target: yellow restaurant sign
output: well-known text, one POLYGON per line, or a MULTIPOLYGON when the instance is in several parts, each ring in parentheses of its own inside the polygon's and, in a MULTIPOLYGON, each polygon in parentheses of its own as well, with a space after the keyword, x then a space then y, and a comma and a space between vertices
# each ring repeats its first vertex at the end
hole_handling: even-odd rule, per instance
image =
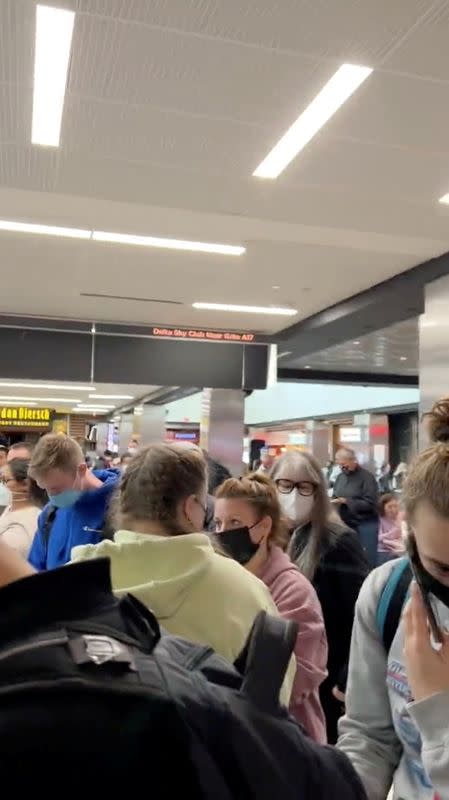
POLYGON ((0 427, 22 427, 45 428, 49 428, 51 423, 52 415, 52 410, 47 408, 32 408, 24 406, 12 407, 4 406, 0 406, 0 427))

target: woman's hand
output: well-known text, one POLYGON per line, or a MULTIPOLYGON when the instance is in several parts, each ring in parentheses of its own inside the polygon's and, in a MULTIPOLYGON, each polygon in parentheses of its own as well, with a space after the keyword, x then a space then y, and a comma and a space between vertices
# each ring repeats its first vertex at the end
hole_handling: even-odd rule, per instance
POLYGON ((411 599, 407 605, 404 616, 405 634, 404 654, 405 652, 408 679, 415 701, 421 701, 441 692, 449 691, 449 635, 445 633, 443 646, 438 652, 432 647, 425 606, 418 586, 413 582, 411 599))

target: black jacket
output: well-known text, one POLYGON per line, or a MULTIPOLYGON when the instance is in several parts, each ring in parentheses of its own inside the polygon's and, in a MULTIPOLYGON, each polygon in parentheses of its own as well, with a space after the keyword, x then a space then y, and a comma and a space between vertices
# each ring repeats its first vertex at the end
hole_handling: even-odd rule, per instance
POLYGON ((378 517, 378 511, 379 491, 376 479, 370 472, 362 467, 358 466, 355 471, 346 474, 342 472, 338 475, 333 487, 333 498, 346 498, 347 503, 338 507, 341 518, 348 527, 356 528, 359 522, 378 517))
POLYGON ((69 781, 72 794, 120 796, 128 792, 130 776, 135 782, 149 784, 152 800, 178 797, 180 789, 198 800, 262 800, 308 798, 324 800, 334 795, 341 800, 366 800, 366 795, 347 757, 341 752, 314 744, 278 705, 277 696, 282 677, 277 657, 282 650, 282 674, 291 649, 284 630, 282 640, 253 635, 242 661, 243 674, 202 646, 159 634, 157 620, 129 595, 116 600, 111 590, 108 561, 100 559, 34 575, 0 590, 0 756, 3 782, 13 782, 17 794, 34 790, 45 763, 45 795, 48 800, 60 798, 63 781, 69 781), (276 688, 270 699, 269 683, 276 688), (265 680, 275 672, 275 682, 265 680))
MULTIPOLYGON (((328 642, 329 652, 328 661, 329 683, 340 688, 343 693, 346 687, 347 668, 353 624, 355 605, 362 585, 369 572, 369 567, 363 550, 356 535, 343 526, 335 525, 324 531, 321 558, 312 582, 321 604, 328 642)), ((306 545, 311 532, 310 524, 298 529, 293 533, 290 548, 291 560, 296 561, 306 545)))

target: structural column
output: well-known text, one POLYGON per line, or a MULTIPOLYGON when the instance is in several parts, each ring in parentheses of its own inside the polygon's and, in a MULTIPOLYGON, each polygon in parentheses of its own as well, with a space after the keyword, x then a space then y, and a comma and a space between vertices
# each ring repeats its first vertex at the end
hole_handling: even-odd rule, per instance
POLYGON ((142 409, 142 413, 140 417, 140 435, 139 442, 141 446, 160 443, 165 440, 165 405, 159 405, 145 404, 142 409))
MULTIPOLYGON (((420 395, 420 419, 422 414, 429 411, 436 400, 440 398, 449 396, 449 276, 445 276, 425 286, 425 313, 420 317, 419 326, 419 373, 420 395)), ((421 425, 420 434, 420 448, 429 444, 425 425, 421 425)))
POLYGON ((200 446, 207 451, 211 458, 227 467, 233 475, 240 476, 242 472, 243 442, 244 430, 244 392, 240 390, 210 389, 204 389, 202 395, 202 406, 200 430, 200 446))
POLYGON ((329 427, 323 421, 317 420, 306 420, 306 448, 318 461, 321 467, 325 466, 330 456, 329 427))
POLYGON ((133 434, 133 413, 121 414, 119 426, 119 453, 122 454, 126 452, 133 434))

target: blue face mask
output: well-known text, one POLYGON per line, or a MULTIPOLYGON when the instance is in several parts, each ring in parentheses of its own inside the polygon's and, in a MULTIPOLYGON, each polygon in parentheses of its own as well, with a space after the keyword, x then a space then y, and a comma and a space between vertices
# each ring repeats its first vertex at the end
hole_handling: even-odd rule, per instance
POLYGON ((82 494, 81 490, 70 489, 62 492, 56 495, 49 495, 50 504, 59 509, 67 508, 74 505, 78 500, 82 494))

